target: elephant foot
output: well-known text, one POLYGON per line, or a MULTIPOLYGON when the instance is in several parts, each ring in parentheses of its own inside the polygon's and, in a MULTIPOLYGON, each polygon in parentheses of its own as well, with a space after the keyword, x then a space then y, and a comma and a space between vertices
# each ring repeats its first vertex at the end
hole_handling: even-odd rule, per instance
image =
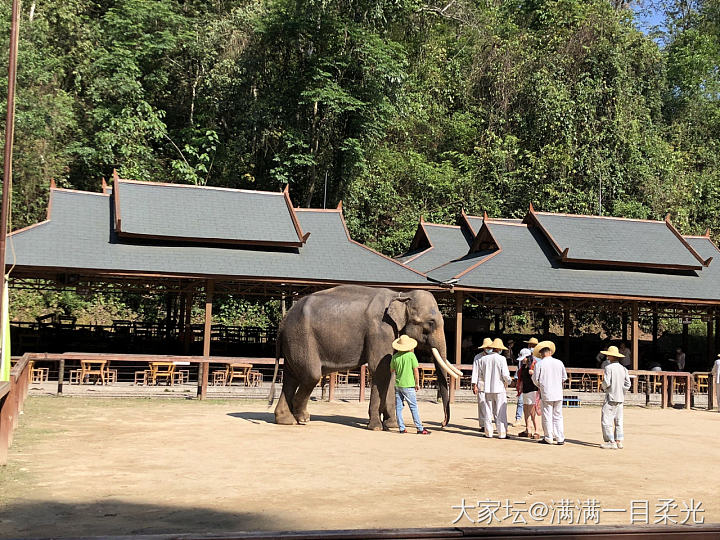
POLYGON ((295 417, 296 420, 298 424, 303 425, 307 424, 310 420, 310 414, 306 412, 305 413, 299 414, 295 417))
POLYGON ((386 420, 385 419, 384 424, 385 428, 397 428, 398 426, 397 420, 394 418, 390 418, 386 420))
POLYGON ((282 425, 294 425, 297 423, 295 418, 290 414, 281 414, 275 413, 275 423, 282 425))
POLYGON ((367 427, 369 430, 378 431, 382 431, 383 429, 383 423, 378 420, 370 420, 367 427))

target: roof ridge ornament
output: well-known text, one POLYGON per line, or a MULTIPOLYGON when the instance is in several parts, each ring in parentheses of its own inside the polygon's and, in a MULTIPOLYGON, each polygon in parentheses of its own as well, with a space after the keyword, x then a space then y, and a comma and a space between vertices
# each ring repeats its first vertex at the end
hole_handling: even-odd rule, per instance
POLYGON ((50 181, 50 189, 57 189, 57 186, 54 178, 51 178, 50 181))
POLYGON ((105 194, 107 193, 108 187, 105 177, 102 177, 101 180, 102 193, 105 194))

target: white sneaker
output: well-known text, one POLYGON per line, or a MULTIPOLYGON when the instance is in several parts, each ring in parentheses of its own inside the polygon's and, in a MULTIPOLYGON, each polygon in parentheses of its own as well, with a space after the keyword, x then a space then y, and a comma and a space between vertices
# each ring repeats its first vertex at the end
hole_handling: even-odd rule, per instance
POLYGON ((503 432, 498 435, 499 440, 500 439, 505 439, 507 436, 506 432, 503 432))
POLYGON ((601 448, 606 449, 617 449, 618 447, 616 443, 614 442, 605 442, 600 445, 601 448))
POLYGON ((622 441, 618 441, 617 440, 616 445, 618 449, 622 449, 624 446, 623 447, 623 443, 622 441))

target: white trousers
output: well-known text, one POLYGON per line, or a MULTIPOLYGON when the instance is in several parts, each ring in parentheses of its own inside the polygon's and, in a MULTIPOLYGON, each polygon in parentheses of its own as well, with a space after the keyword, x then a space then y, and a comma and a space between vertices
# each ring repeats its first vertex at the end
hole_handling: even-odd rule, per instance
POLYGON ((542 400, 542 423, 545 440, 552 443, 554 438, 558 442, 564 442, 564 426, 562 412, 562 400, 556 401, 546 401, 542 400))
POLYGON ((477 396, 478 408, 478 420, 480 429, 485 427, 485 423, 486 409, 487 405, 485 399, 485 392, 478 392, 477 396))
POLYGON ((505 391, 498 393, 485 393, 486 410, 485 417, 485 434, 490 438, 493 434, 493 427, 492 422, 494 417, 498 429, 498 433, 502 435, 507 433, 508 422, 507 419, 507 396, 505 391))
POLYGON ((623 402, 613 402, 606 399, 602 407, 601 418, 601 424, 604 442, 609 442, 624 441, 623 422, 623 402))
POLYGON ((716 407, 718 408, 718 412, 720 412, 720 383, 715 383, 716 401, 716 407))

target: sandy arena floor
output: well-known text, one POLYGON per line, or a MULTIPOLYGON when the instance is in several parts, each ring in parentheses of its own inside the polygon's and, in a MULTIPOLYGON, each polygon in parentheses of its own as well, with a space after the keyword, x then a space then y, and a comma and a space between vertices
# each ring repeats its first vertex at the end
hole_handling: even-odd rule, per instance
MULTIPOLYGON (((454 508, 465 498, 469 519, 478 520, 478 501, 489 501, 480 507, 502 505, 491 524, 509 526, 518 516, 533 525, 557 524, 563 506, 579 506, 571 514, 582 525, 594 507, 601 524, 629 524, 631 501, 648 501, 650 524, 663 515, 660 499, 672 498, 678 507, 666 512, 676 520, 720 522, 720 493, 716 487, 720 416, 717 412, 626 408, 626 449, 618 451, 600 450, 599 408, 565 409, 567 445, 545 446, 522 439, 490 440, 477 436, 475 406, 461 403, 453 408, 453 424, 444 431, 436 430, 441 411, 439 404, 421 402, 421 416, 433 433, 428 437, 392 432, 369 432, 365 428, 367 405, 354 402, 312 402, 309 408, 315 419, 308 426, 279 426, 271 423, 272 415, 263 402, 30 397, 10 454, 10 465, 0 469, 0 536, 55 536, 142 533, 385 527, 450 526, 461 512, 454 508), (682 511, 692 500, 701 502, 705 514, 682 511), (531 505, 539 518, 545 505, 549 513, 544 519, 534 520, 527 514, 531 505)), ((473 526, 467 516, 456 525, 473 526)))

